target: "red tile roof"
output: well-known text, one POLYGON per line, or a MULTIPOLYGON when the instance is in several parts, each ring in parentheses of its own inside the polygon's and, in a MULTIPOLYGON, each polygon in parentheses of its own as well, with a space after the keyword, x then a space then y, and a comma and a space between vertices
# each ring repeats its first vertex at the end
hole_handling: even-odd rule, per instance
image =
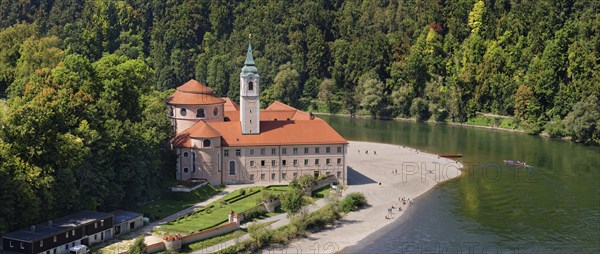
POLYGON ((298 110, 295 108, 290 106, 279 101, 275 101, 264 110, 298 110))
POLYGON ((170 141, 173 147, 186 147, 190 148, 191 146, 191 140, 189 137, 189 132, 186 130, 178 134, 174 137, 170 141))
POLYGON ((225 112, 230 111, 237 112, 239 115, 239 105, 235 102, 230 99, 230 98, 225 97, 221 99, 223 99, 225 100, 224 109, 225 112))
POLYGON ((195 124, 187 130, 190 134, 189 135, 190 138, 209 138, 220 137, 221 135, 220 133, 208 124, 203 120, 200 120, 199 122, 195 124))
POLYGON ((213 92, 214 91, 210 88, 193 79, 190 80, 177 88, 176 89, 176 90, 187 93, 188 93, 211 94, 212 96, 213 92))
POLYGON ((208 123, 222 135, 222 146, 256 146, 279 145, 298 145, 321 144, 347 144, 348 142, 323 120, 319 118, 312 120, 286 121, 260 121, 260 134, 241 135, 241 122, 214 122, 208 123))
POLYGON ((193 79, 178 87, 173 95, 166 99, 167 104, 172 105, 199 105, 218 104, 225 103, 225 100, 214 96, 212 89, 203 85, 197 81, 193 79))
MULTIPOLYGON (((260 117, 260 134, 241 135, 241 124, 239 120, 239 111, 226 110, 225 115, 231 121, 223 122, 208 122, 200 121, 188 129, 179 134, 172 140, 172 144, 176 147, 191 147, 190 138, 197 138, 222 137, 222 146, 258 146, 281 145, 306 145, 329 144, 347 144, 348 142, 340 135, 325 121, 315 116, 311 121, 310 114, 296 109, 280 102, 273 102, 266 110, 261 110, 260 117)), ((232 105, 238 105, 226 98, 227 103, 232 102, 232 105)))

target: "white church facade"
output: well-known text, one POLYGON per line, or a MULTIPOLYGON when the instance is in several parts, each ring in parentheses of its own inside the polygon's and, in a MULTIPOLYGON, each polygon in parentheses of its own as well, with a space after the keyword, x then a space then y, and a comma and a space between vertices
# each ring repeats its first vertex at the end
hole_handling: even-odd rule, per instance
POLYGON ((311 114, 299 110, 277 101, 273 103, 265 109, 260 110, 260 77, 253 58, 251 45, 249 45, 245 61, 240 76, 240 105, 227 98, 219 98, 214 95, 212 89, 195 80, 191 80, 180 86, 176 90, 166 101, 170 118, 176 134, 170 143, 177 153, 176 180, 203 179, 214 185, 244 183, 285 183, 304 174, 321 175, 334 175, 343 183, 347 183, 347 173, 346 156, 348 142, 323 120, 311 114))

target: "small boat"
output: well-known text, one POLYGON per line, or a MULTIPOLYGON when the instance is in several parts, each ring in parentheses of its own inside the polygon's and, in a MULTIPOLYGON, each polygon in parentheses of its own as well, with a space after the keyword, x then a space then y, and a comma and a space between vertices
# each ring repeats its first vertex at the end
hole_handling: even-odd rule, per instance
POLYGON ((528 165, 524 162, 523 162, 516 160, 503 160, 504 163, 508 165, 519 166, 525 166, 528 165))
POLYGON ((456 158, 464 156, 461 154, 440 154, 437 156, 447 158, 456 158))

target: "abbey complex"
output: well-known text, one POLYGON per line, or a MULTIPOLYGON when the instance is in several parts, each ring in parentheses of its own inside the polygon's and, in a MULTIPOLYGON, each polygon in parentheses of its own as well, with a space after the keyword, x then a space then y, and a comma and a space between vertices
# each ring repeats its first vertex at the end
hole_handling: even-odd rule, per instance
POLYGON ((169 114, 176 134, 171 143, 178 156, 176 171, 176 180, 200 179, 208 181, 212 185, 261 182, 268 183, 285 183, 304 174, 323 175, 335 175, 340 182, 345 183, 347 178, 346 165, 346 154, 348 142, 323 120, 309 113, 303 112, 283 103, 276 101, 265 109, 260 110, 260 76, 254 62, 251 45, 249 45, 245 61, 240 76, 240 105, 229 99, 215 96, 212 89, 195 80, 191 80, 178 87, 172 96, 167 99, 169 114))

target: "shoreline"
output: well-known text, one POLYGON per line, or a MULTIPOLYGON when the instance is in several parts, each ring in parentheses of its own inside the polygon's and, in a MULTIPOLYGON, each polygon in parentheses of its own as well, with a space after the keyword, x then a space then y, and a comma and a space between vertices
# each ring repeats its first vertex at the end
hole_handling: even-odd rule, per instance
MULTIPOLYGON (((445 125, 466 127, 483 129, 492 130, 503 131, 513 133, 518 133, 536 136, 553 140, 568 142, 578 143, 580 142, 575 142, 571 136, 558 137, 554 137, 549 134, 545 131, 536 134, 530 132, 526 130, 501 128, 490 126, 468 124, 464 123, 452 122, 440 122, 428 120, 429 121, 422 121, 422 123, 435 124, 445 125)), ((413 118, 391 117, 387 117, 383 118, 374 118, 380 120, 389 120, 407 122, 420 122, 413 118)), ((343 114, 320 112, 313 112, 313 114, 317 115, 338 116, 352 118, 351 114, 343 114)), ((355 115, 354 118, 369 119, 373 119, 373 117, 366 115, 355 115)), ((507 118, 504 116, 496 116, 502 118, 507 118)))
MULTIPOLYGON (((468 127, 504 131, 516 133, 530 134, 528 131, 524 130, 514 129, 500 128, 491 126, 477 125, 463 123, 453 122, 442 122, 427 120, 429 121, 418 121, 414 118, 390 117, 383 118, 374 118, 380 120, 389 120, 407 122, 421 122, 425 123, 446 125, 468 127)), ((318 115, 338 116, 352 118, 351 114, 339 114, 320 112, 313 112, 313 114, 318 115)), ((355 115, 354 118, 368 119, 372 119, 373 117, 365 115, 355 115)), ((551 138, 551 137, 540 134, 531 134, 536 135, 551 138)), ((560 140, 564 140, 564 138, 556 138, 560 140)))
POLYGON ((348 171, 348 189, 343 193, 360 192, 366 196, 369 206, 360 210, 348 214, 331 227, 323 231, 312 233, 307 237, 294 241, 287 245, 270 247, 259 252, 265 253, 274 251, 294 253, 313 252, 322 253, 343 252, 349 247, 355 246, 361 241, 397 221, 411 205, 410 201, 418 202, 418 198, 445 181, 459 177, 462 173, 461 169, 463 165, 458 162, 412 148, 389 144, 355 141, 349 141, 347 157, 348 171), (401 201, 402 196, 411 200, 405 203, 401 201), (388 211, 393 206, 394 208, 390 219, 388 211), (402 211, 398 211, 398 207, 402 207, 402 211), (368 149, 369 154, 365 154, 368 149), (376 151, 376 156, 372 153, 376 151))

